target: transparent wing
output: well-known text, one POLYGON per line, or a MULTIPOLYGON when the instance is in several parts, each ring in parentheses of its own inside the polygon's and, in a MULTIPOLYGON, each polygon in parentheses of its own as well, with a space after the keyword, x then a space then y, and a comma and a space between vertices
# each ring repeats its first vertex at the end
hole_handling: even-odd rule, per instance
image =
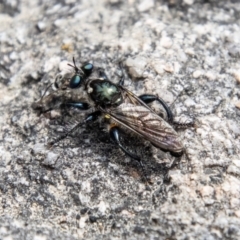
POLYGON ((121 125, 134 132, 140 135, 149 141, 155 146, 163 150, 169 151, 173 153, 180 153, 183 151, 183 147, 181 143, 175 130, 165 121, 159 116, 150 108, 148 106, 146 107, 144 103, 134 95, 133 96, 135 103, 123 103, 116 108, 107 110, 105 108, 104 112, 111 116, 111 120, 121 126, 121 125))

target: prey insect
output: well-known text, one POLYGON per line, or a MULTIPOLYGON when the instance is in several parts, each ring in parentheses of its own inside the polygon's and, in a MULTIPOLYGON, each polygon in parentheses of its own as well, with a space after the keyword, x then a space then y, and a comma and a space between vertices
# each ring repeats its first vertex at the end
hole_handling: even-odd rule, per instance
POLYGON ((67 64, 73 68, 74 68, 75 72, 73 76, 69 77, 65 77, 60 74, 57 75, 54 82, 47 87, 43 95, 39 101, 32 103, 32 109, 40 111, 40 113, 44 113, 63 106, 66 107, 73 107, 78 109, 83 110, 89 109, 89 104, 85 101, 86 102, 81 101, 86 99, 85 92, 79 93, 77 90, 88 78, 95 74, 94 78, 100 78, 107 79, 106 75, 102 68, 97 68, 95 72, 94 64, 87 62, 83 63, 79 69, 76 65, 75 59, 73 57, 73 64, 67 64), (53 84, 57 90, 46 96, 45 95, 48 90, 53 84), (64 81, 59 86, 59 78, 64 81))
MULTIPOLYGON (((69 106, 83 110, 87 110, 92 108, 92 112, 86 116, 84 120, 78 124, 65 134, 56 139, 50 143, 51 146, 67 137, 81 126, 100 119, 107 124, 110 138, 125 154, 139 162, 143 169, 143 165, 140 156, 128 150, 121 142, 121 133, 120 129, 127 130, 136 134, 149 141, 154 146, 166 152, 169 152, 172 156, 179 157, 184 153, 184 148, 177 133, 172 126, 176 124, 174 121, 172 112, 165 102, 160 98, 154 95, 148 94, 137 96, 124 87, 124 74, 117 85, 110 81, 102 69, 98 69, 98 77, 90 77, 94 66, 86 65, 86 69, 77 67, 74 58, 73 61, 74 65, 69 65, 74 68, 75 72, 74 76, 69 80, 69 89, 65 91, 57 91, 51 98, 58 96, 65 106, 69 106), (167 113, 167 119, 162 119, 148 104, 155 101, 159 102, 167 113), (77 93, 72 90, 78 89, 77 93)), ((46 111, 47 102, 51 102, 48 95, 32 107, 39 110, 43 105, 46 111)), ((188 126, 194 126, 191 122, 188 126)))

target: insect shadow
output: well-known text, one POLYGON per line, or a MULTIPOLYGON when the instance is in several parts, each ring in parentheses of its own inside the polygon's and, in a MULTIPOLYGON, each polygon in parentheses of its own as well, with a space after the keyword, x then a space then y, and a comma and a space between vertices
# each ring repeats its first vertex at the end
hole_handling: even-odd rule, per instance
MULTIPOLYGON (((169 157, 175 160, 175 157, 168 156, 160 150, 157 151, 161 158, 167 158, 167 162, 156 161, 153 157, 153 148, 149 142, 142 139, 142 138, 128 132, 122 131, 120 129, 121 135, 120 140, 127 150, 132 152, 137 155, 141 156, 142 161, 144 165, 144 171, 141 167, 138 162, 125 155, 120 149, 116 148, 114 144, 109 137, 109 135, 104 126, 100 126, 99 122, 93 122, 84 127, 80 128, 61 141, 51 147, 62 152, 61 154, 68 155, 68 149, 76 149, 81 146, 78 157, 80 161, 86 157, 97 158, 93 161, 99 161, 104 167, 108 167, 109 163, 113 163, 122 166, 125 172, 129 175, 137 179, 140 179, 146 182, 150 183, 152 175, 161 176, 165 176, 173 165, 169 167, 170 162, 169 157), (88 150, 91 148, 90 156, 88 150)), ((59 133, 55 130, 61 128, 61 135, 64 135, 74 124, 74 120, 71 124, 72 116, 69 112, 68 115, 62 114, 60 118, 50 121, 49 132, 49 136, 52 142, 59 138, 59 133)), ((68 109, 62 110, 64 114, 68 109)))

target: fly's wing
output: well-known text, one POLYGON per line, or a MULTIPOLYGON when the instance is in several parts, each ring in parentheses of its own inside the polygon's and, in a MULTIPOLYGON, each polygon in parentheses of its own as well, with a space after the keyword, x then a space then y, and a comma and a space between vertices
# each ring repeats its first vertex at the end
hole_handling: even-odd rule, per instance
MULTIPOLYGON (((148 105, 140 99, 140 98, 130 91, 122 86, 121 85, 122 95, 125 103, 130 103, 134 105, 139 105, 143 106, 153 113, 157 114, 156 113, 149 105, 148 105)), ((168 116, 168 112, 167 114, 166 110, 163 105, 159 105, 163 108, 162 109, 161 111, 160 109, 158 115, 161 114, 164 116, 168 116)))
POLYGON ((133 105, 141 105, 148 109, 152 112, 154 112, 150 107, 134 94, 133 93, 122 86, 121 85, 122 95, 125 103, 129 103, 133 105))
POLYGON ((149 141, 155 146, 163 150, 168 151, 172 153, 181 154, 183 150, 183 147, 181 143, 175 130, 166 122, 159 116, 150 109, 142 105, 137 105, 129 103, 123 103, 117 107, 117 108, 106 110, 103 111, 110 116, 112 121, 127 128, 128 129, 140 135, 149 141))

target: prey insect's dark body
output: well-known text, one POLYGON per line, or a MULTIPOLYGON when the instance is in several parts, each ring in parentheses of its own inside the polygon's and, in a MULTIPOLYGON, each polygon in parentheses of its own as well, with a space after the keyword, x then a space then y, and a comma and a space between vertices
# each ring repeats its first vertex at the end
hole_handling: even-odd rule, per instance
MULTIPOLYGON (((61 100, 65 106, 75 107, 82 110, 86 110, 91 108, 95 109, 92 113, 88 114, 84 121, 79 123, 71 130, 51 143, 52 145, 63 139, 82 125, 101 118, 108 124, 110 138, 130 157, 139 161, 142 167, 142 163, 140 157, 129 151, 123 146, 120 140, 120 128, 126 129, 139 135, 150 142, 156 147, 175 156, 182 156, 184 149, 177 133, 172 126, 173 122, 173 114, 165 102, 159 97, 149 94, 137 96, 128 90, 123 86, 124 82, 124 78, 121 79, 118 84, 115 84, 109 80, 103 70, 99 69, 98 78, 91 78, 91 74, 93 70, 93 65, 87 63, 81 68, 76 67, 75 61, 73 60, 74 66, 70 65, 75 69, 75 73, 69 82, 69 89, 65 91, 60 92, 61 100), (154 101, 158 101, 166 111, 167 115, 167 120, 162 118, 147 105, 154 101), (71 93, 74 95, 71 91, 73 89, 79 89, 77 93, 79 95, 85 95, 84 101, 77 99, 73 100, 71 93)), ((46 112, 44 101, 50 102, 48 95, 32 107, 39 110, 43 105, 46 112)), ((53 93, 54 98, 57 93, 53 93)))

